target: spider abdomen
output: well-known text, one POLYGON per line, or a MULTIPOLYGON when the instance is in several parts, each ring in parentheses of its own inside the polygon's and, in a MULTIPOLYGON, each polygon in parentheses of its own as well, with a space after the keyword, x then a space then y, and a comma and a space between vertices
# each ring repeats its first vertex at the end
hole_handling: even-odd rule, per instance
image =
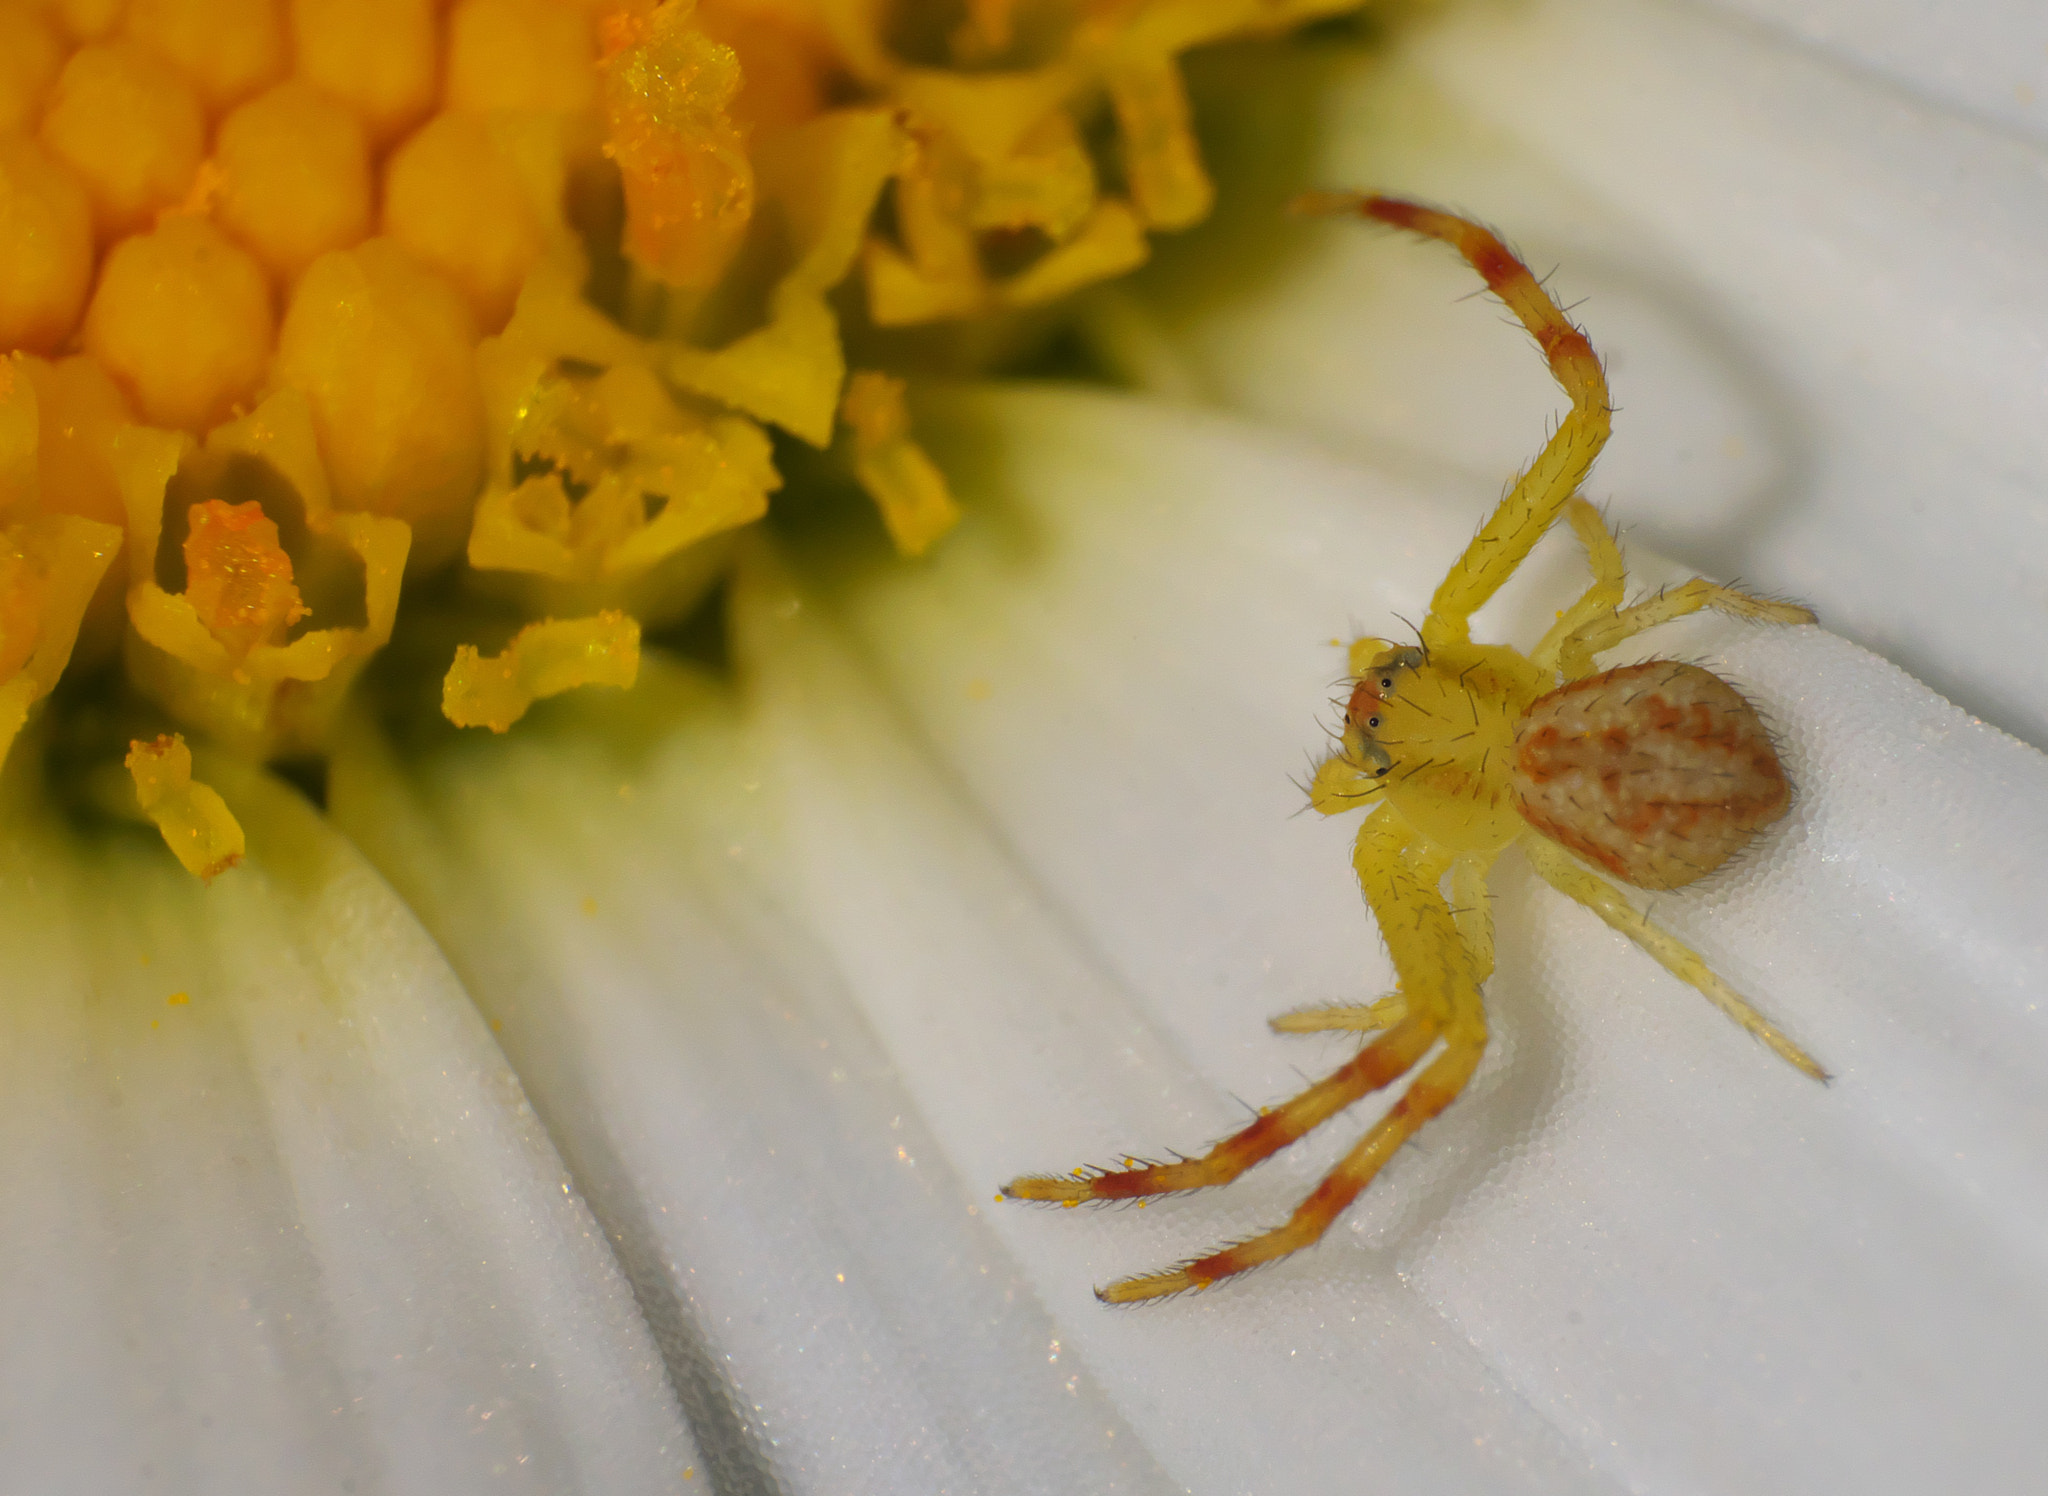
POLYGON ((1537 699, 1517 724, 1511 785, 1520 814, 1535 830, 1626 882, 1656 891, 1684 886, 1722 865, 1762 828, 1781 817, 1789 804, 1789 786, 1765 727, 1748 701, 1728 683, 1700 667, 1672 661, 1650 661, 1574 681, 1537 699))

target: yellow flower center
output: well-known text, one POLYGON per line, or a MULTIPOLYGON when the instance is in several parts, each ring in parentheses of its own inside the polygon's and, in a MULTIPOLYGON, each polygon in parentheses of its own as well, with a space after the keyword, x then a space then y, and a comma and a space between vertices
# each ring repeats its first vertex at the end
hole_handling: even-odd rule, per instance
POLYGON ((732 533, 762 517, 781 482, 771 432, 820 448, 871 495, 898 551, 921 555, 960 517, 944 477, 913 436, 904 380, 866 328, 1009 315, 1141 263, 1150 232, 1195 222, 1210 202, 1176 58, 1187 46, 1347 8, 1355 0, 972 0, 956 19, 810 0, 73 0, 0 10, 0 759, 83 640, 95 663, 115 660, 166 730, 129 752, 140 804, 195 871, 227 865, 232 816, 191 777, 182 731, 249 760, 320 751, 355 675, 392 634, 402 590, 454 567, 468 575, 441 596, 484 599, 524 624, 496 654, 466 643, 444 658, 447 718, 503 732, 537 699, 582 685, 632 683, 642 626, 680 619, 718 577, 732 533), (864 302, 854 349, 841 313, 864 302))

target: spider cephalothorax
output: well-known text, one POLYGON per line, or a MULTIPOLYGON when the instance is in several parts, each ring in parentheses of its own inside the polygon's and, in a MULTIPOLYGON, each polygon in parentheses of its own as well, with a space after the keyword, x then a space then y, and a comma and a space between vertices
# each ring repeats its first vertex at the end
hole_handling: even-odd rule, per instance
POLYGON ((1657 891, 1683 887, 1721 866, 1788 807, 1791 791, 1772 743, 1753 707, 1728 683, 1699 666, 1662 659, 1624 666, 1548 688, 1548 677, 1518 652, 1498 646, 1460 645, 1443 662, 1420 651, 1362 639, 1353 652, 1373 651, 1354 681, 1338 750, 1325 761, 1310 792, 1317 808, 1335 814, 1380 795, 1415 828, 1437 842, 1475 851, 1506 845, 1529 827, 1633 886, 1657 891))
POLYGON ((1354 686, 1339 747, 1323 764, 1311 789, 1312 804, 1329 814, 1355 808, 1365 796, 1382 796, 1432 840, 1459 847, 1499 846, 1520 832, 1511 788, 1516 724, 1547 687, 1541 674, 1522 654, 1502 646, 1451 644, 1430 652, 1367 638, 1352 645, 1354 686))
POLYGON ((1609 434, 1606 378, 1590 345, 1514 255, 1488 230, 1457 216, 1387 197, 1315 193, 1297 206, 1310 213, 1354 213, 1452 243, 1534 336, 1573 407, 1438 587, 1414 647, 1361 638, 1350 647, 1351 687, 1339 744, 1316 771, 1310 802, 1325 815, 1366 807, 1353 864, 1393 959, 1400 986, 1377 1002, 1292 1012, 1272 1022, 1279 1031, 1379 1033, 1353 1060, 1194 1160, 1012 1180, 1007 1197, 1064 1203, 1148 1196, 1225 1183, 1433 1055, 1405 1092, 1280 1227, 1167 1271, 1118 1281, 1100 1295, 1124 1303, 1200 1288, 1314 1243, 1407 1139, 1458 1097, 1488 1040, 1481 990, 1495 961, 1485 880, 1500 853, 1517 845, 1542 878, 1620 931, 1796 1067, 1821 1080, 1826 1074, 1683 944, 1654 924, 1585 862, 1641 889, 1678 889, 1722 865, 1787 808, 1791 790, 1758 714, 1734 687, 1699 666, 1664 659, 1600 671, 1595 656, 1660 623, 1706 608, 1771 623, 1811 623, 1810 611, 1696 580, 1624 607, 1625 570, 1612 533, 1576 491, 1609 434), (1469 617, 1492 596, 1561 515, 1586 548, 1594 582, 1529 652, 1470 640, 1469 617))

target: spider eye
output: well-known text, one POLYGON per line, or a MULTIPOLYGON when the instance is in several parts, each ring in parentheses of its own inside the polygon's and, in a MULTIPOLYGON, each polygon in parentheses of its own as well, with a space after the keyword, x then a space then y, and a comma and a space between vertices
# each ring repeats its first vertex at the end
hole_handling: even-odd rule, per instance
POLYGON ((1376 715, 1368 717, 1366 725, 1370 728, 1377 728, 1380 724, 1380 718, 1376 715))
POLYGON ((1394 684, 1392 677, 1383 677, 1380 681, 1381 690, 1390 690, 1394 684))

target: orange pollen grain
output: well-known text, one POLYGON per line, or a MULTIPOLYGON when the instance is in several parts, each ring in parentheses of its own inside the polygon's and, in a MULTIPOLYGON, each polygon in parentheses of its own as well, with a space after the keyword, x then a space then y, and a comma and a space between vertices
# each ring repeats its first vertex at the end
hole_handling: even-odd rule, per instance
POLYGON ((291 560, 281 547, 277 528, 256 502, 232 504, 218 499, 191 505, 188 532, 183 548, 187 574, 186 597, 200 618, 235 657, 242 658, 259 645, 282 643, 285 631, 308 612, 295 585, 291 560))
POLYGON ((611 11, 601 16, 598 23, 599 55, 601 59, 608 59, 647 40, 652 28, 648 15, 622 9, 611 11))

